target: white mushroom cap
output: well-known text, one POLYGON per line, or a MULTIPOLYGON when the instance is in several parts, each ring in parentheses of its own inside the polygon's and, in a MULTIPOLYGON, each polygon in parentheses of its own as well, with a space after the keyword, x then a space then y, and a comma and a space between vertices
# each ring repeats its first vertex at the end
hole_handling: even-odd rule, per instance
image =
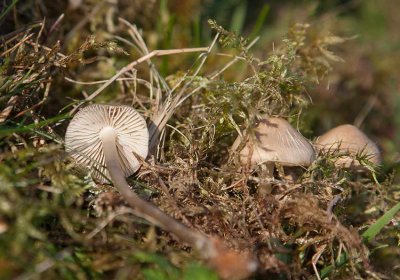
POLYGON ((136 155, 144 159, 147 158, 149 137, 147 126, 143 117, 131 107, 125 106, 97 105, 89 105, 78 112, 71 121, 67 129, 65 140, 66 150, 76 161, 80 166, 84 167, 95 168, 91 176, 97 181, 102 182, 106 182, 104 175, 110 177, 105 165, 105 160, 102 143, 100 136, 102 132, 112 129, 116 132, 116 144, 120 166, 127 178, 139 169, 140 163, 136 157, 136 155))
MULTIPOLYGON (((281 118, 271 117, 267 117, 260 121, 259 125, 255 129, 255 139, 249 140, 240 152, 240 157, 242 162, 246 164, 252 144, 253 146, 253 151, 251 160, 251 164, 254 165, 263 163, 278 162, 284 166, 309 166, 315 159, 315 152, 313 147, 305 137, 304 137, 285 120, 281 118)), ((240 137, 238 137, 232 147, 233 151, 237 149, 241 141, 240 137)))
POLYGON ((324 152, 335 151, 349 153, 352 157, 343 157, 338 159, 335 164, 338 166, 349 167, 361 166, 358 160, 354 159, 354 156, 358 154, 366 156, 368 160, 375 164, 381 164, 381 157, 380 152, 376 144, 370 139, 360 130, 356 127, 349 124, 344 125, 341 125, 330 130, 321 136, 316 141, 316 147, 324 152))

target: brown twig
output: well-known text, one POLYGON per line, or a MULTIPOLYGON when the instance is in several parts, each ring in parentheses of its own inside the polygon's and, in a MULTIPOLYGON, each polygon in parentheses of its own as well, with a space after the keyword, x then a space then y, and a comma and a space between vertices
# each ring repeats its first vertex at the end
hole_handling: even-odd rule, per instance
POLYGON ((30 34, 25 36, 17 43, 11 48, 7 50, 0 54, 0 57, 4 56, 11 52, 17 48, 21 45, 25 43, 28 40, 35 34, 32 33, 30 34))

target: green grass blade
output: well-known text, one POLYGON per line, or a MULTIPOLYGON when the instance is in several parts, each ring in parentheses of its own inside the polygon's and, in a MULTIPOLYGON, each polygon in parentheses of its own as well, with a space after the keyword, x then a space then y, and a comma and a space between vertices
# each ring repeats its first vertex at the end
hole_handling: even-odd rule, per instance
MULTIPOLYGON (((376 237, 376 235, 380 233, 384 226, 390 222, 390 221, 399 210, 400 212, 400 202, 393 207, 388 211, 373 224, 361 235, 364 239, 365 240, 369 242, 376 237)), ((326 277, 333 271, 334 267, 333 265, 329 265, 329 266, 324 267, 320 272, 321 279, 324 279, 326 277)), ((338 261, 336 262, 335 267, 340 267, 347 263, 348 259, 347 255, 348 254, 345 253, 341 254, 338 261)))
POLYGON ((379 234, 383 227, 390 222, 390 221, 399 210, 400 212, 400 202, 388 211, 373 224, 362 234, 362 237, 369 242, 375 238, 377 234, 379 234))
POLYGON ((0 137, 6 136, 11 134, 14 133, 22 133, 27 132, 34 131, 41 128, 45 126, 59 121, 62 120, 70 118, 71 117, 67 114, 63 115, 61 115, 42 121, 38 123, 34 123, 26 125, 21 125, 12 127, 6 126, 4 125, 0 126, 0 137))
MULTIPOLYGON (((321 279, 324 279, 326 277, 333 271, 334 267, 333 265, 330 265, 325 267, 320 271, 320 275, 321 279)), ((340 267, 347 263, 348 259, 347 255, 346 253, 342 253, 339 258, 336 262, 335 267, 340 267)))
POLYGON ((264 23, 270 10, 270 6, 268 4, 264 4, 258 16, 255 24, 249 37, 250 38, 252 39, 258 36, 260 33, 264 23))
POLYGON ((13 2, 7 7, 3 9, 0 15, 0 21, 8 14, 13 6, 15 6, 15 4, 19 1, 17 0, 13 0, 13 2))
POLYGON ((247 3, 248 2, 244 1, 240 3, 234 11, 232 16, 231 25, 230 29, 235 32, 239 34, 241 33, 244 25, 247 9, 247 3))

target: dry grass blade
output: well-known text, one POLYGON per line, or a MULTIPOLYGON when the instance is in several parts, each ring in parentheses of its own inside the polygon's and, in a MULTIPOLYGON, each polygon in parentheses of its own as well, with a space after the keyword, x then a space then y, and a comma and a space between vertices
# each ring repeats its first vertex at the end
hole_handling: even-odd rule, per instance
MULTIPOLYGON (((166 125, 168 121, 177 108, 182 102, 182 97, 186 90, 193 81, 200 71, 206 60, 211 51, 215 45, 217 41, 219 35, 217 34, 211 44, 207 49, 206 54, 201 58, 201 62, 197 68, 194 72, 191 78, 185 84, 175 96, 171 97, 173 91, 172 89, 171 94, 167 97, 165 102, 160 107, 159 111, 154 114, 152 118, 152 123, 149 129, 150 140, 149 149, 149 154, 155 154, 158 143, 159 145, 160 136, 166 125)), ((187 75, 187 72, 182 79, 178 83, 179 86, 184 80, 187 75)))
POLYGON ((190 53, 195 52, 205 52, 209 49, 207 48, 188 48, 184 49, 162 50, 157 50, 153 51, 146 55, 134 61, 126 66, 122 68, 112 77, 98 89, 87 97, 85 101, 89 101, 93 99, 98 95, 106 88, 121 76, 126 73, 132 70, 135 66, 139 64, 147 61, 154 57, 161 56, 163 56, 175 54, 190 53))

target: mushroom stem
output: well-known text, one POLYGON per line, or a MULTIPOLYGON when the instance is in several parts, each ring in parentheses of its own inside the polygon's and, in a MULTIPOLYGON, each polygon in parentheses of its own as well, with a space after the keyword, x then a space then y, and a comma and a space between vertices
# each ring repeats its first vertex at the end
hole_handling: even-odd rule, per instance
MULTIPOLYGON (((259 176, 263 178, 270 179, 274 179, 274 169, 275 165, 274 162, 267 162, 260 165, 260 172, 259 176)), ((272 191, 272 186, 271 182, 265 182, 267 183, 260 184, 258 189, 257 190, 258 197, 263 198, 270 194, 272 191)))
POLYGON ((238 253, 226 247, 219 238, 208 236, 199 231, 188 227, 166 214, 153 204, 142 199, 132 191, 125 178, 137 171, 140 166, 137 156, 145 158, 148 154, 148 145, 149 139, 148 130, 145 120, 132 108, 126 106, 90 105, 81 110, 76 114, 67 128, 66 137, 66 148, 81 166, 90 166, 94 164, 97 169, 91 176, 99 181, 105 181, 101 174, 108 173, 114 185, 119 191, 126 201, 136 212, 141 217, 155 224, 174 235, 183 243, 186 243, 199 252, 203 258, 207 259, 210 266, 216 269, 219 275, 227 279, 236 279, 248 277, 257 267, 257 263, 253 259, 251 255, 243 252, 238 253))
POLYGON ((167 215, 158 208, 150 203, 142 199, 131 190, 125 178, 125 175, 121 168, 118 158, 118 151, 116 146, 117 132, 113 127, 104 127, 100 133, 100 138, 102 142, 106 165, 113 183, 118 189, 129 205, 135 209, 145 218, 155 223, 165 230, 172 233, 182 241, 187 243, 199 250, 206 253, 206 255, 212 254, 212 244, 210 239, 201 233, 187 227, 181 223, 167 215))

